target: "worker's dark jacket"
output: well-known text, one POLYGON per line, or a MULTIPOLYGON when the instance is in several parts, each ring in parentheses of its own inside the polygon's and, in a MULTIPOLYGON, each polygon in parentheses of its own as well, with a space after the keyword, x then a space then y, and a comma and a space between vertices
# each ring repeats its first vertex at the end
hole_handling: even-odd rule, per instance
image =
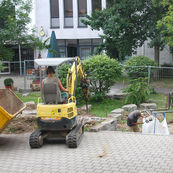
POLYGON ((127 122, 128 127, 129 126, 133 126, 133 123, 136 123, 138 119, 138 117, 142 116, 141 115, 140 111, 136 110, 132 112, 128 115, 127 122))

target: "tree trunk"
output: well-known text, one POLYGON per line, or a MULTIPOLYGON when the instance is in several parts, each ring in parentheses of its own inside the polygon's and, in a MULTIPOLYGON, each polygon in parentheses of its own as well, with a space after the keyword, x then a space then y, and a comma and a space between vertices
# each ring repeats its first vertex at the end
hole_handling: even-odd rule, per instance
POLYGON ((158 66, 161 64, 159 64, 160 62, 159 63, 160 58, 160 47, 158 46, 154 46, 154 59, 158 66))

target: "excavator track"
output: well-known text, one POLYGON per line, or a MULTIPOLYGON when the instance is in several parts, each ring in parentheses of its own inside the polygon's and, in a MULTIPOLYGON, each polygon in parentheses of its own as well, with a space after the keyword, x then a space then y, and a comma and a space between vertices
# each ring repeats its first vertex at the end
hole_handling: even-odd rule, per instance
POLYGON ((42 133, 39 129, 35 131, 30 135, 29 143, 31 148, 40 148, 43 144, 43 138, 42 133))
POLYGON ((84 125, 81 123, 79 124, 73 128, 67 136, 66 138, 66 142, 69 148, 77 148, 81 141, 82 137, 84 133, 84 125))

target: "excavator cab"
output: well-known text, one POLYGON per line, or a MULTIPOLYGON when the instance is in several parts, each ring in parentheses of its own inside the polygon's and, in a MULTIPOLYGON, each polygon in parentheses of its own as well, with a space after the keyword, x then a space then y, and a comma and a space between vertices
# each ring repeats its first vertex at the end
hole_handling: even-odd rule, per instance
MULTIPOLYGON (((56 78, 57 82, 45 83, 43 88, 41 92, 42 96, 42 103, 40 102, 40 98, 38 99, 37 110, 37 119, 38 129, 30 135, 29 143, 31 148, 40 148, 43 144, 44 139, 53 138, 60 139, 64 139, 70 148, 76 148, 79 144, 82 136, 84 132, 84 126, 82 122, 78 120, 75 93, 77 78, 77 74, 80 74, 81 79, 87 83, 87 81, 82 69, 82 65, 79 58, 46 58, 44 59, 36 59, 35 62, 39 67, 40 71, 42 66, 56 66, 56 78), (63 99, 61 95, 60 89, 58 85, 58 67, 62 64, 68 62, 72 62, 73 64, 67 75, 67 88, 69 92, 69 98, 63 99)), ((88 87, 85 87, 85 91, 84 96, 88 98, 88 87)))

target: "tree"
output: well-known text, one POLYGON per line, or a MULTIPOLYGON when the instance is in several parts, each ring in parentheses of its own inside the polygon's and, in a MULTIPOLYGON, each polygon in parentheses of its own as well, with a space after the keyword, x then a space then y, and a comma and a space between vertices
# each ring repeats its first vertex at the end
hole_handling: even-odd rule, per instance
MULTIPOLYGON (((121 59, 127 55, 131 55, 132 53, 136 51, 137 47, 142 46, 144 42, 149 38, 153 39, 150 46, 156 45, 158 42, 160 47, 160 30, 156 29, 156 24, 155 20, 157 21, 162 14, 163 13, 162 9, 157 8, 153 4, 151 0, 112 0, 108 4, 107 8, 101 11, 97 11, 93 12, 91 16, 87 16, 87 21, 83 21, 86 25, 90 25, 92 29, 103 30, 103 35, 100 36, 104 39, 104 43, 102 44, 102 48, 106 50, 107 54, 113 55, 112 50, 119 50, 119 56, 121 59)), ((118 58, 115 55, 114 58, 118 58)))
POLYGON ((157 25, 157 21, 161 19, 162 17, 166 12, 166 8, 162 6, 155 5, 154 3, 151 3, 151 8, 149 8, 148 12, 150 16, 149 15, 150 25, 148 32, 148 36, 151 40, 149 44, 148 43, 149 47, 154 48, 154 59, 158 66, 160 63, 160 50, 162 50, 166 44, 166 43, 162 38, 162 34, 161 34, 163 27, 158 28, 157 25))
POLYGON ((100 95, 105 96, 107 92, 108 92, 110 88, 121 75, 122 71, 122 68, 118 61, 114 59, 110 59, 109 57, 102 54, 101 55, 93 56, 83 62, 83 65, 85 73, 87 74, 87 78, 89 79, 90 83, 91 89, 95 94, 96 95, 100 95))
MULTIPOLYGON (((126 56, 126 55, 130 55, 135 51, 137 47, 142 46, 144 42, 147 38, 147 30, 149 30, 149 26, 148 13, 145 12, 148 10, 148 4, 151 0, 114 0, 111 5, 110 5, 105 9, 101 11, 96 11, 92 13, 92 16, 87 16, 88 21, 84 21, 85 24, 90 25, 92 29, 100 30, 101 28, 103 31, 103 35, 101 36, 105 41, 105 45, 110 43, 114 43, 114 48, 119 51, 119 56, 122 58, 126 56)), ((108 49, 107 48, 108 46, 104 47, 106 48, 106 52, 110 53, 108 49)))
POLYGON ((6 46, 8 45, 15 44, 19 44, 19 45, 23 44, 27 44, 30 40, 29 41, 30 36, 28 34, 29 29, 28 26, 29 22, 30 24, 30 19, 29 14, 31 11, 31 9, 32 5, 31 0, 3 0, 0 4, 0 50, 0 60, 5 60, 10 59, 13 55, 13 53, 11 49, 6 46))
POLYGON ((172 49, 173 45, 173 1, 167 0, 160 0, 160 5, 164 7, 168 7, 166 8, 168 9, 166 13, 158 22, 158 29, 162 28, 162 32, 161 32, 163 37, 163 41, 164 39, 172 49))

